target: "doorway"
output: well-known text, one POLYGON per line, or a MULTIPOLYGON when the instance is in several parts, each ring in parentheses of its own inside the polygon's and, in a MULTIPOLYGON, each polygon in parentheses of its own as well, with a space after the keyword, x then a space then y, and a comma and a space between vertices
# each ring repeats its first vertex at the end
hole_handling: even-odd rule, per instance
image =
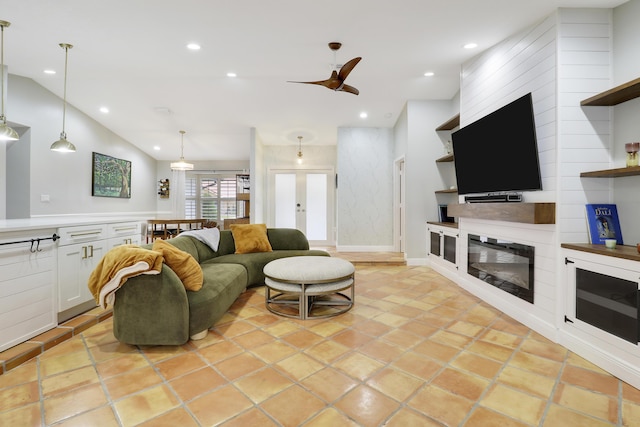
POLYGON ((335 177, 333 169, 317 169, 297 170, 270 170, 268 188, 269 212, 268 223, 279 228, 295 228, 303 232, 311 244, 322 246, 333 246, 335 242, 334 233, 335 201, 335 188, 333 184, 335 177))
POLYGON ((404 253, 405 251, 405 172, 404 174, 405 162, 404 157, 397 159, 394 163, 394 228, 393 232, 394 238, 394 251, 404 253))

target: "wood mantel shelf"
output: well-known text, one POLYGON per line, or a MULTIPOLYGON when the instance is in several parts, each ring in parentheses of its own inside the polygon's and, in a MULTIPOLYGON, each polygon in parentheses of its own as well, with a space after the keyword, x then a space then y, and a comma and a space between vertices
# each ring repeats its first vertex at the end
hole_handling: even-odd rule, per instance
POLYGON ((454 217, 462 217, 524 223, 535 224, 555 224, 555 203, 542 203, 501 202, 497 203, 471 203, 449 204, 447 207, 447 214, 454 217))
POLYGON ((584 172, 580 173, 580 177, 606 178, 619 177, 631 176, 635 176, 640 175, 640 166, 632 166, 630 167, 626 167, 610 169, 594 171, 584 172))
POLYGON ((617 245, 615 249, 606 248, 605 245, 598 244, 561 243, 562 248, 597 254, 607 256, 631 260, 636 261, 640 261, 640 254, 635 246, 621 245, 617 245))

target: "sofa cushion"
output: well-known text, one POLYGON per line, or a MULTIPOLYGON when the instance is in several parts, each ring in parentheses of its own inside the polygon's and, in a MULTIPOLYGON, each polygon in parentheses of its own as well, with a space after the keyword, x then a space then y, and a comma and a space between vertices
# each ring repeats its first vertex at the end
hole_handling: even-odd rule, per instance
POLYGON ((246 289, 247 277, 247 272, 241 265, 233 264, 203 264, 202 268, 204 273, 204 283, 202 289, 197 292, 186 292, 189 306, 189 331, 190 335, 209 329, 222 317, 237 298, 246 289))
POLYGON ((161 252, 167 265, 173 270, 180 279, 187 290, 193 291, 197 291, 201 289, 203 284, 203 273, 199 264, 193 256, 164 240, 159 239, 154 242, 152 247, 154 251, 161 252))
POLYGON ((247 286, 263 285, 265 278, 263 271, 264 266, 269 262, 273 260, 285 257, 298 256, 329 256, 328 252, 320 250, 277 250, 270 252, 239 254, 232 254, 215 257, 203 263, 201 267, 205 268, 205 265, 222 263, 229 264, 239 264, 245 267, 248 275, 247 280, 247 286))
POLYGON ((235 245, 235 254, 243 254, 261 252, 271 252, 272 248, 267 237, 267 231, 266 224, 232 224, 230 228, 232 233, 235 245))

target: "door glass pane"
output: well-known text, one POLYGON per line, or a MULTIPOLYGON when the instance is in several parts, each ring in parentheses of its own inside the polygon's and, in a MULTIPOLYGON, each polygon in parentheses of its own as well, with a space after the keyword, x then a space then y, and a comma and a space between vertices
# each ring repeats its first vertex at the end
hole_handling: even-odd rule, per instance
POLYGON ((275 228, 296 228, 296 174, 275 174, 275 228))
POLYGON ((327 240, 327 174, 312 174, 310 173, 306 175, 306 235, 309 240, 327 240))

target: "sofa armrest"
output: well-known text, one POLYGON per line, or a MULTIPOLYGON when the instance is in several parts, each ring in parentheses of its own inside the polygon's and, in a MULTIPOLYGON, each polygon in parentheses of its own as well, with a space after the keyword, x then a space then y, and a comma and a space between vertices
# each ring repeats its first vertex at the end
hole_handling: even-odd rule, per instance
POLYGON ((157 275, 141 275, 130 278, 116 291, 113 312, 113 331, 116 338, 121 342, 136 345, 182 345, 189 339, 189 305, 185 288, 179 278, 168 266, 163 264, 161 273, 157 275))

